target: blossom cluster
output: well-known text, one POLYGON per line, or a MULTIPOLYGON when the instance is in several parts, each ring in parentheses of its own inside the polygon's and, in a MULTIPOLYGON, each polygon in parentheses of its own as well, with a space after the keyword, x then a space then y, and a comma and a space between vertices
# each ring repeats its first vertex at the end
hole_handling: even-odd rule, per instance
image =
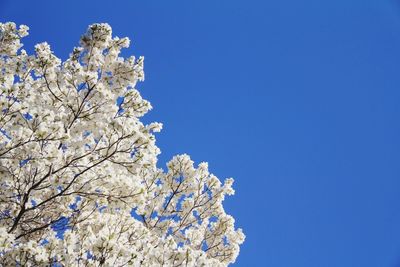
POLYGON ((161 150, 156 146, 154 133, 161 130, 163 124, 157 123, 144 124, 140 118, 152 108, 135 87, 137 82, 144 80, 143 57, 120 57, 120 49, 129 47, 130 39, 113 37, 109 24, 92 24, 81 38, 79 47, 74 48, 68 59, 63 62, 56 57, 47 43, 36 44, 33 56, 22 49, 21 38, 28 35, 28 27, 10 22, 0 25, 0 266, 157 266, 225 266, 235 261, 245 237, 240 229, 235 229, 233 217, 225 213, 222 203, 225 197, 234 193, 232 187, 233 179, 226 179, 224 183, 208 171, 208 165, 204 162, 195 167, 188 155, 179 155, 172 158, 165 171, 157 166, 157 157, 161 150))

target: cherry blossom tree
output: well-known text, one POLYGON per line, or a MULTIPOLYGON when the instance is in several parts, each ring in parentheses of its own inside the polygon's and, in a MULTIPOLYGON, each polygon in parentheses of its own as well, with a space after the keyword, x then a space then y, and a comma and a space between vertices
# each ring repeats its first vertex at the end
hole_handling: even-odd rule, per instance
POLYGON ((239 245, 245 240, 242 231, 234 228, 234 219, 225 213, 222 203, 225 197, 234 193, 232 187, 233 179, 226 179, 224 183, 208 171, 207 162, 195 166, 187 154, 175 156, 168 162, 166 170, 157 167, 157 157, 161 150, 156 146, 154 133, 160 131, 163 126, 159 123, 145 124, 139 119, 152 108, 135 88, 136 82, 144 80, 143 57, 119 57, 121 49, 129 47, 130 39, 113 37, 109 24, 92 24, 81 38, 79 47, 74 48, 68 59, 63 62, 55 56, 47 43, 36 44, 33 56, 22 49, 21 38, 28 35, 28 27, 9 22, 0 24, 0 260, 0 266, 225 266, 234 262, 239 253, 239 245))

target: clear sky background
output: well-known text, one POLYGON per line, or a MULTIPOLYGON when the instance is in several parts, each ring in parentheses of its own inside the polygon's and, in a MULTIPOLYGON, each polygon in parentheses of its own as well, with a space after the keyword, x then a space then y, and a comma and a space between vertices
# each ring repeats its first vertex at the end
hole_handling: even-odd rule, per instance
POLYGON ((0 20, 31 26, 30 36, 24 40, 26 50, 31 51, 36 42, 48 41, 57 55, 65 60, 90 23, 107 22, 114 28, 114 35, 131 37, 133 45, 125 54, 145 55, 146 80, 138 86, 145 98, 151 101, 155 109, 145 117, 146 121, 164 122, 164 129, 158 136, 158 145, 162 151, 160 161, 162 165, 176 153, 189 153, 196 162, 208 161, 212 172, 221 178, 234 176, 237 194, 225 201, 226 210, 235 217, 237 226, 243 228, 247 237, 235 266, 300 267, 400 267, 400 0, 338 0, 332 1, 310 0, 266 0, 154 1, 150 0, 102 1, 26 1, 0 0, 0 20))

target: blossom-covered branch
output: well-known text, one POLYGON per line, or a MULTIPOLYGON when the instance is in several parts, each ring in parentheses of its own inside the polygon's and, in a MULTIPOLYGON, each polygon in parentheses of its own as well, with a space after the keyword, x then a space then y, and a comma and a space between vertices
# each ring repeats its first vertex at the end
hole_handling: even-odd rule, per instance
POLYGON ((111 27, 106 24, 92 24, 81 38, 80 46, 75 48, 64 63, 54 55, 47 43, 35 45, 35 55, 29 55, 22 48, 21 38, 28 34, 28 26, 17 26, 11 22, 0 24, 0 258, 0 266, 48 266, 55 264, 71 266, 225 266, 235 261, 244 238, 242 231, 234 229, 234 219, 226 214, 222 205, 225 195, 233 194, 232 179, 226 179, 223 185, 217 177, 209 173, 207 163, 201 163, 197 168, 187 155, 176 156, 169 162, 167 172, 157 167, 157 157, 160 151, 156 145, 154 133, 160 131, 163 126, 159 123, 143 124, 140 118, 152 108, 149 102, 143 99, 135 87, 136 83, 144 79, 143 58, 130 57, 125 59, 119 55, 122 48, 127 48, 130 42, 128 38, 112 37, 111 27))

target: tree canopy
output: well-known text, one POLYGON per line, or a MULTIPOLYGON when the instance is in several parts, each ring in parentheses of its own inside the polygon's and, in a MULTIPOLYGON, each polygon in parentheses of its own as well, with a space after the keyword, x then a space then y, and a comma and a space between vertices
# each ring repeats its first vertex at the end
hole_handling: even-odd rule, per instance
POLYGON ((168 162, 166 171, 157 166, 157 157, 160 151, 155 142, 155 135, 163 126, 159 123, 144 124, 140 118, 152 108, 135 87, 136 83, 144 80, 143 57, 121 58, 120 49, 129 47, 130 39, 113 37, 109 24, 92 24, 81 38, 79 46, 74 48, 68 59, 63 62, 55 56, 47 43, 36 44, 33 56, 22 49, 21 39, 28 34, 28 27, 10 22, 0 24, 0 261, 1 266, 224 266, 234 262, 239 253, 239 245, 245 240, 241 229, 235 229, 233 217, 225 213, 222 203, 225 197, 234 193, 231 177, 222 182, 208 171, 207 163, 194 164, 188 155, 177 155, 168 162))

